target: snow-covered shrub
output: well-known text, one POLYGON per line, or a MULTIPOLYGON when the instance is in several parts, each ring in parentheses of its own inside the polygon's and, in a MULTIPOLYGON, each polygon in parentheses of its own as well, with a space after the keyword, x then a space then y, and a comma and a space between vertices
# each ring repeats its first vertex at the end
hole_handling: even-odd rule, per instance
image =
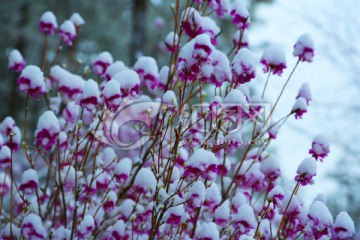
MULTIPOLYGON (((292 71, 288 73, 284 49, 270 46, 260 57, 251 52, 246 30, 251 22, 249 13, 242 0, 195 0, 190 8, 180 9, 180 3, 173 6, 176 28, 163 38, 171 61, 168 66, 158 66, 156 59, 150 56, 140 56, 134 66, 127 66, 104 50, 91 63, 93 68, 85 67, 82 76, 70 62, 46 61, 46 51, 42 66, 28 65, 17 49, 10 52, 9 68, 20 73, 18 78, 19 90, 27 95, 24 111, 24 125, 19 128, 11 117, 5 118, 0 125, 0 178, 1 206, 0 239, 7 239, 260 239, 295 239, 301 237, 308 239, 351 239, 355 233, 354 223, 345 212, 341 212, 334 221, 322 198, 315 199, 308 210, 298 194, 299 188, 314 183, 317 167, 330 152, 329 145, 323 134, 315 138, 309 151, 310 156, 300 164, 294 176, 294 188, 290 190, 282 186, 281 160, 270 152, 269 147, 291 114, 300 119, 307 112, 312 98, 308 83, 302 86, 293 106, 289 105, 288 114, 280 119, 272 118, 278 102, 298 64, 313 61, 314 45, 310 35, 302 35, 295 44, 293 54, 298 60, 292 71), (290 75, 269 114, 263 115, 264 95, 271 74, 290 75), (231 18, 234 30, 233 49, 228 55, 222 52, 217 40, 222 37, 217 18, 231 18), (39 117, 33 143, 28 140, 28 106, 33 103, 33 98, 46 102, 48 107, 39 117), (267 76, 265 88, 249 90, 249 82, 258 81, 263 75, 259 70, 261 63, 267 76), (19 170, 24 173, 17 177, 19 170)), ((63 54, 63 49, 76 47, 76 39, 85 22, 77 12, 58 27, 55 15, 46 11, 39 21, 40 30, 45 36, 45 41, 60 38, 59 54, 63 54)))

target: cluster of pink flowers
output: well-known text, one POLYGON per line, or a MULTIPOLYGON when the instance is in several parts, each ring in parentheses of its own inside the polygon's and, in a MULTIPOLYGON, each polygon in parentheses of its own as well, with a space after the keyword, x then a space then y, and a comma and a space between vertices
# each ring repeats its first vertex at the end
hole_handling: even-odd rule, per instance
MULTIPOLYGON (((96 56, 92 66, 92 76, 81 76, 70 71, 69 67, 60 63, 51 63, 44 72, 34 65, 27 65, 19 52, 9 54, 9 68, 21 73, 18 78, 19 90, 32 97, 42 96, 49 105, 47 110, 39 117, 32 144, 30 140, 26 107, 23 132, 23 144, 20 149, 22 134, 12 118, 8 117, 0 125, 0 179, 1 203, 7 202, 10 207, 1 208, 5 218, 0 224, 0 239, 173 239, 295 239, 302 235, 305 239, 351 239, 355 233, 354 223, 346 212, 341 212, 334 222, 323 198, 317 197, 308 209, 298 193, 299 188, 314 183, 317 167, 317 160, 322 161, 330 153, 328 141, 321 135, 314 139, 308 157, 299 165, 294 180, 294 189, 282 187, 281 159, 270 152, 269 146, 276 138, 284 119, 291 115, 301 119, 312 99, 308 84, 302 85, 292 110, 283 118, 268 125, 271 116, 261 116, 264 100, 257 91, 249 91, 249 82, 258 80, 256 57, 249 48, 246 29, 250 23, 249 12, 240 0, 235 0, 231 5, 229 0, 195 0, 196 7, 177 12, 183 26, 164 36, 165 44, 173 62, 159 68, 157 60, 149 56, 140 56, 133 66, 127 66, 105 51, 96 56), (227 55, 215 47, 221 30, 206 12, 208 7, 219 18, 229 15, 237 33, 234 40, 234 49, 227 55), (14 172, 19 169, 24 172, 19 179, 14 172), (183 45, 180 36, 190 38, 183 45), (25 161, 17 161, 19 154, 25 161)), ((284 51, 278 47, 269 47, 259 60, 270 78, 271 74, 282 75, 287 67, 284 51)), ((79 29, 84 22, 80 15, 75 14, 60 26, 58 32, 61 39, 67 46, 71 47, 79 29)), ((314 55, 313 43, 309 35, 302 35, 294 46, 294 56, 301 62, 311 62, 314 55)), ((40 19, 40 32, 51 36, 58 28, 55 15, 47 11, 40 19)), ((25 106, 33 103, 32 98, 27 98, 25 106)), ((275 103, 270 114, 277 108, 275 103)))

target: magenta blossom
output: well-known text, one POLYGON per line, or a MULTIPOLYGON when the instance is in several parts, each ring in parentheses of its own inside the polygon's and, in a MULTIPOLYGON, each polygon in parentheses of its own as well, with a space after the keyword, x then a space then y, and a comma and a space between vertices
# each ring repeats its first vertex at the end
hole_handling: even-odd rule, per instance
POLYGON ((261 58, 260 63, 264 65, 263 71, 266 73, 270 71, 274 74, 281 76, 283 71, 287 66, 286 65, 286 60, 284 51, 281 48, 274 46, 265 50, 261 58))
POLYGON ((20 72, 25 68, 26 62, 21 54, 18 50, 14 49, 10 52, 9 57, 9 62, 8 67, 16 72, 20 72))
POLYGON ((41 32, 46 35, 52 35, 57 28, 58 27, 57 22, 55 15, 51 11, 47 11, 41 16, 39 24, 40 32, 41 32))
POLYGON ((38 187, 39 186, 39 182, 37 172, 33 169, 27 169, 23 174, 20 186, 19 185, 19 190, 23 191, 28 194, 32 194, 38 187))
POLYGON ((246 29, 249 25, 250 21, 250 15, 248 11, 241 0, 235 0, 233 4, 233 6, 230 12, 230 16, 232 17, 232 21, 237 27, 240 30, 246 29))
POLYGON ((45 93, 45 88, 44 75, 40 68, 36 66, 32 65, 30 65, 25 67, 22 71, 20 77, 16 80, 19 85, 19 90, 23 92, 27 92, 30 96, 35 97, 39 94, 41 94, 45 93))
POLYGON ((316 176, 316 168, 317 170, 316 160, 313 158, 305 158, 298 167, 297 172, 297 174, 295 178, 295 181, 297 181, 303 186, 305 186, 309 184, 313 184, 314 182, 313 177, 316 176))
POLYGON ((306 34, 301 35, 294 46, 294 51, 293 53, 294 57, 299 57, 299 60, 302 61, 311 62, 313 61, 314 53, 314 43, 310 35, 306 34))
POLYGON ((93 65, 93 70, 95 74, 101 77, 104 77, 106 73, 107 68, 113 63, 113 59, 110 53, 106 51, 101 53, 95 58, 93 65))
POLYGON ((312 144, 312 148, 309 151, 309 152, 317 161, 318 159, 322 162, 324 158, 328 155, 330 151, 329 144, 327 140, 324 135, 319 135, 313 140, 312 144))
POLYGON ((60 25, 59 31, 59 35, 64 43, 68 46, 72 46, 73 42, 72 42, 76 37, 76 29, 74 24, 70 20, 66 20, 65 22, 60 25))
POLYGON ((37 128, 35 132, 35 136, 36 140, 35 141, 36 145, 41 146, 49 152, 56 143, 58 139, 58 136, 60 132, 60 125, 59 121, 55 115, 52 111, 47 111, 41 115, 38 121, 38 123, 37 128))

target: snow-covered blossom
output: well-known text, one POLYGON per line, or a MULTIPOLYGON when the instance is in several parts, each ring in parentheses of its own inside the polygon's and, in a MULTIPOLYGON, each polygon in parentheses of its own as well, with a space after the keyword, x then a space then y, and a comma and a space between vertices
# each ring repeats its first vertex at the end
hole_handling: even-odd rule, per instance
POLYGON ((299 57, 299 60, 302 61, 311 62, 313 61, 314 53, 314 44, 313 40, 310 35, 306 34, 302 34, 298 39, 295 45, 294 44, 294 49, 293 53, 294 57, 299 57))
POLYGON ((237 27, 240 30, 246 29, 249 25, 250 21, 250 15, 244 4, 241 0, 235 0, 233 4, 233 6, 230 12, 231 18, 232 16, 232 21, 237 27))
POLYGON ((244 204, 239 207, 238 212, 234 215, 233 216, 233 222, 234 228, 238 228, 238 230, 241 234, 245 234, 249 232, 251 229, 255 229, 257 225, 256 222, 255 216, 253 210, 253 209, 250 205, 246 204, 244 204))
POLYGON ((274 206, 279 207, 283 206, 282 205, 282 201, 284 198, 284 193, 282 188, 280 187, 282 186, 276 185, 268 194, 268 199, 272 202, 274 206))
POLYGON ((326 138, 323 134, 319 134, 312 142, 312 146, 309 152, 316 160, 320 160, 322 162, 325 157, 329 154, 330 150, 328 141, 326 138))
POLYGON ((25 67, 22 71, 20 77, 16 80, 19 85, 19 90, 23 92, 27 92, 30 96, 35 97, 39 94, 41 94, 45 93, 45 88, 44 75, 40 68, 36 66, 32 65, 30 65, 25 67))
POLYGON ((309 184, 313 184, 314 182, 313 177, 316 176, 316 172, 317 168, 316 161, 314 158, 307 158, 303 160, 298 167, 297 172, 297 174, 295 178, 295 181, 297 181, 303 186, 305 186, 309 184))
POLYGON ((333 218, 327 207, 323 202, 319 201, 314 201, 310 207, 308 215, 308 220, 305 229, 305 238, 311 239, 313 238, 317 239, 321 239, 323 236, 330 237, 331 237, 331 230, 333 226, 333 218))
POLYGON ((113 63, 113 59, 110 53, 106 51, 101 53, 100 53, 95 59, 93 63, 93 70, 95 74, 101 77, 104 77, 106 73, 107 68, 113 63))
POLYGON ((205 34, 199 35, 188 43, 181 49, 177 65, 177 72, 182 81, 194 81, 200 75, 201 67, 205 64, 210 64, 212 60, 211 55, 214 49, 213 45, 211 44, 209 36, 205 34))
POLYGON ((10 167, 11 161, 11 150, 8 146, 4 145, 5 146, 1 146, 0 151, 0 169, 2 169, 4 170, 10 167))
POLYGON ((203 182, 201 181, 196 181, 191 187, 187 195, 188 205, 189 208, 193 210, 202 206, 204 202, 206 193, 205 187, 203 182))
POLYGON ((79 27, 85 24, 85 20, 83 19, 79 13, 73 13, 70 18, 69 20, 77 27, 79 27))
POLYGON ((86 215, 77 228, 77 237, 80 239, 88 239, 91 237, 93 230, 95 226, 95 223, 93 217, 90 215, 86 215))
POLYGON ((137 97, 139 93, 140 83, 140 79, 138 74, 134 70, 126 69, 128 70, 121 71, 116 74, 113 78, 114 79, 120 83, 121 96, 124 98, 125 97, 129 96, 133 97, 137 97))
POLYGON ((110 81, 115 75, 116 74, 121 71, 128 69, 122 61, 116 61, 111 64, 111 65, 106 68, 105 77, 107 81, 110 81))
POLYGON ((233 75, 233 81, 236 83, 245 84, 243 83, 250 82, 256 75, 256 62, 255 58, 251 52, 246 48, 241 48, 237 53, 234 58, 234 59, 231 64, 232 71, 233 75))
POLYGON ((115 80, 110 80, 109 82, 105 83, 104 88, 102 92, 102 95, 104 98, 105 103, 109 110, 117 110, 120 105, 121 101, 121 97, 120 84, 115 80))
POLYGON ((273 156, 275 155, 270 155, 270 156, 264 159, 260 164, 260 170, 269 180, 274 181, 281 176, 280 163, 277 157, 273 156))
POLYGON ((248 48, 249 46, 249 38, 248 33, 247 31, 243 31, 237 30, 239 31, 236 31, 233 37, 233 40, 234 48, 248 48), (241 42, 238 41, 242 40, 241 41, 241 42), (242 37, 241 35, 242 32, 242 37))
POLYGON ((156 62, 154 58, 142 56, 137 61, 134 65, 134 69, 138 74, 142 83, 144 84, 152 90, 155 90, 158 86, 159 82, 159 78, 158 67, 156 62))
POLYGON ((197 149, 190 158, 186 161, 186 165, 185 169, 184 176, 193 178, 201 175, 203 177, 210 180, 214 178, 215 177, 215 173, 217 166, 217 159, 215 155, 211 152, 207 150, 201 149, 197 149))
POLYGON ((291 112, 294 113, 295 113, 295 119, 299 119, 298 118, 302 119, 303 113, 304 115, 307 111, 307 103, 305 98, 297 98, 292 108, 291 112))
POLYGON ((94 80, 90 79, 86 81, 84 86, 82 96, 80 102, 80 106, 86 109, 90 112, 91 112, 95 109, 98 104, 100 100, 100 94, 98 85, 94 80))
POLYGON ((182 12, 181 19, 182 23, 182 27, 185 33, 191 38, 195 38, 199 33, 199 28, 201 25, 202 16, 200 14, 195 8, 187 8, 182 12))
POLYGON ((52 82, 55 82, 52 84, 58 83, 58 90, 64 97, 69 99, 72 100, 76 99, 79 94, 81 94, 85 81, 81 76, 72 73, 68 71, 57 65, 54 65, 50 70, 50 78, 52 82))
POLYGON ((304 98, 306 101, 307 105, 309 105, 309 103, 312 99, 312 97, 309 84, 307 83, 303 83, 299 90, 298 94, 296 98, 296 99, 300 98, 304 98))
POLYGON ((25 68, 26 62, 22 55, 21 54, 17 49, 13 49, 9 54, 9 58, 8 68, 13 70, 16 72, 20 72, 25 68))
POLYGON ((173 32, 168 33, 168 34, 165 39, 165 44, 167 51, 171 52, 172 53, 176 53, 178 51, 179 45, 179 39, 178 34, 172 31, 173 32))
POLYGON ((195 237, 195 239, 210 240, 218 240, 220 239, 220 235, 216 225, 214 222, 209 222, 203 224, 197 233, 195 237))
POLYGON ((162 103, 167 104, 171 107, 172 106, 176 106, 178 105, 176 96, 174 92, 175 91, 169 90, 165 92, 162 98, 162 103))
POLYGON ((22 222, 21 227, 21 235, 27 239, 39 239, 37 240, 43 239, 45 240, 47 236, 45 228, 44 228, 40 217, 33 213, 31 213, 25 217, 22 222))
POLYGON ((104 211, 106 212, 110 212, 114 210, 117 199, 117 196, 115 192, 114 191, 110 191, 107 195, 103 204, 104 211))
POLYGON ((64 43, 68 46, 72 46, 73 42, 72 42, 76 37, 76 29, 74 23, 69 20, 66 20, 60 25, 58 33, 64 43))
POLYGON ((350 216, 349 217, 348 213, 343 211, 344 212, 340 212, 337 216, 335 222, 333 226, 332 234, 332 238, 335 240, 351 240, 355 233, 355 228, 354 223, 350 216))
POLYGON ((208 3, 209 7, 216 13, 219 18, 225 17, 224 16, 225 14, 229 12, 230 8, 230 1, 228 0, 209 0, 208 3))
POLYGON ((19 190, 23 191, 28 194, 32 194, 34 191, 34 190, 38 188, 39 184, 38 176, 36 171, 33 169, 27 169, 23 174, 20 186, 19 185, 19 190))
POLYGON ((60 124, 58 119, 52 111, 47 111, 41 115, 38 121, 37 128, 35 132, 35 141, 36 145, 41 146, 48 151, 50 151, 52 147, 56 144, 60 130, 60 124))
POLYGON ((214 49, 214 50, 211 55, 212 60, 212 64, 210 65, 203 65, 201 69, 201 80, 210 83, 214 84, 216 87, 220 87, 225 81, 229 81, 231 77, 230 63, 226 55, 222 52, 218 50, 214 49))
POLYGON ((279 47, 275 46, 272 46, 265 50, 261 58, 260 63, 264 65, 263 71, 266 73, 270 71, 274 74, 281 76, 283 71, 286 67, 286 60, 284 51, 279 47))
POLYGON ((116 164, 114 172, 115 178, 118 183, 121 184, 125 182, 129 176, 132 168, 132 163, 131 159, 127 158, 123 158, 125 159, 120 160, 120 162, 116 164))
POLYGON ((228 226, 228 225, 230 218, 230 210, 229 201, 227 200, 217 208, 215 212, 214 219, 215 223, 219 226, 224 227, 228 226))
POLYGON ((182 204, 174 207, 172 207, 168 210, 166 212, 164 216, 164 221, 168 224, 178 226, 181 222, 182 217, 186 214, 185 213, 184 207, 182 204))
POLYGON ((150 192, 153 193, 155 192, 156 184, 157 182, 155 177, 152 171, 146 168, 142 168, 138 173, 135 179, 134 183, 134 187, 136 187, 140 193, 145 193, 145 194, 150 192))
POLYGON ((57 28, 58 27, 56 18, 52 11, 47 11, 41 16, 39 24, 40 32, 41 32, 46 35, 52 35, 57 28))

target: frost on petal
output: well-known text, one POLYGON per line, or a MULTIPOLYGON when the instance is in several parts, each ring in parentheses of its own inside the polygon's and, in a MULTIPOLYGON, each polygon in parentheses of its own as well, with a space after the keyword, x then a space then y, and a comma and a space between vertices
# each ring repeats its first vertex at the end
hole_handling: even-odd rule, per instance
POLYGON ((25 217, 22 222, 21 229, 21 235, 25 237, 27 239, 46 239, 46 232, 42 224, 41 218, 38 216, 32 213, 31 213, 25 217))
POLYGON ((261 58, 260 63, 263 64, 264 68, 263 69, 264 73, 266 73, 270 71, 274 74, 281 76, 283 71, 286 67, 286 63, 285 52, 281 48, 276 46, 272 46, 265 50, 261 58))
POLYGON ((137 97, 139 95, 140 83, 140 79, 138 73, 133 70, 129 69, 121 71, 119 72, 112 78, 119 82, 121 91, 121 95, 123 98, 129 96, 133 97, 137 97))
POLYGON ((306 224, 305 231, 305 237, 314 237, 315 239, 319 239, 324 236, 331 237, 331 230, 333 226, 333 218, 327 207, 323 202, 319 201, 314 201, 310 207, 308 215, 308 220, 306 224))
POLYGON ((307 158, 303 160, 298 167, 297 172, 297 174, 295 178, 295 181, 299 181, 302 186, 305 186, 309 184, 313 184, 314 182, 313 177, 316 176, 316 172, 317 168, 316 161, 314 158, 307 158))
POLYGON ((93 70, 95 74, 101 77, 105 77, 106 71, 109 66, 113 63, 113 59, 110 53, 106 51, 100 53, 95 59, 93 63, 93 70))
POLYGON ((37 128, 35 132, 35 136, 36 140, 35 141, 36 145, 41 146, 48 151, 50 151, 52 147, 56 144, 60 130, 60 124, 58 119, 52 111, 45 111, 40 117, 38 121, 37 128))
POLYGON ((190 38, 194 38, 198 35, 201 30, 202 29, 199 29, 201 25, 202 16, 200 14, 195 8, 189 7, 191 8, 187 8, 182 12, 181 19, 182 23, 182 27, 184 31, 190 38))
POLYGON ((246 29, 249 25, 250 21, 250 15, 244 4, 241 0, 235 0, 232 8, 230 11, 230 16, 232 17, 232 21, 237 27, 240 30, 246 29))
POLYGON ((64 69, 57 65, 56 65, 51 68, 50 73, 51 84, 55 85, 56 81, 58 84, 58 91, 63 94, 61 95, 64 97, 68 99, 73 100, 80 94, 81 94, 85 81, 81 76, 72 73, 64 69))
POLYGON ((306 99, 301 97, 302 98, 297 98, 292 108, 291 112, 294 113, 295 113, 295 119, 302 118, 303 114, 305 114, 307 111, 307 103, 306 99))
POLYGON ((10 53, 8 59, 9 59, 8 68, 13 70, 16 72, 20 72, 25 68, 26 62, 21 54, 17 49, 13 49, 10 53))
POLYGON ((72 42, 73 40, 76 36, 76 29, 74 23, 69 20, 66 20, 60 25, 59 30, 59 35, 64 43, 68 46, 72 46, 73 42, 72 42))
POLYGON ((77 231, 77 237, 80 239, 88 239, 91 237, 93 229, 94 229, 95 225, 95 223, 93 217, 90 215, 86 215, 79 225, 78 224, 77 231))
POLYGON ((87 81, 86 81, 84 86, 83 91, 80 102, 80 106, 86 109, 90 112, 92 112, 96 107, 100 100, 100 94, 98 85, 94 80, 90 79, 87 81))
POLYGON ((246 48, 241 48, 237 53, 234 58, 234 59, 231 64, 232 71, 233 75, 233 82, 239 84, 243 84, 251 81, 251 79, 255 78, 256 74, 256 60, 252 53, 246 48))
POLYGON ((298 94, 296 98, 296 99, 300 98, 304 98, 306 101, 307 105, 309 105, 309 103, 312 99, 310 88, 308 83, 303 83, 300 89, 299 90, 298 94))
POLYGON ((116 111, 120 105, 121 101, 121 94, 120 85, 117 81, 113 79, 106 83, 105 82, 104 88, 102 92, 102 97, 103 95, 106 106, 111 110, 116 111))
POLYGON ((19 185, 19 190, 23 191, 28 194, 32 194, 34 190, 38 188, 39 184, 37 172, 33 169, 27 169, 23 174, 20 186, 19 185))
POLYGON ((152 171, 146 168, 142 168, 138 173, 136 177, 134 182, 134 186, 142 193, 146 193, 144 194, 151 192, 152 194, 155 193, 157 181, 152 171))
POLYGON ((134 65, 134 69, 138 74, 140 78, 142 84, 146 85, 148 87, 152 90, 154 90, 158 87, 159 83, 159 72, 157 64, 154 58, 151 57, 141 56, 134 65))
POLYGON ((239 207, 237 214, 233 215, 233 224, 235 228, 238 228, 239 232, 243 234, 244 234, 248 233, 251 229, 255 229, 257 225, 257 224, 253 210, 251 206, 247 204, 244 204, 239 207))
POLYGON ((73 13, 70 18, 69 20, 77 27, 79 27, 85 24, 85 21, 84 20, 79 13, 73 13))
POLYGON ((350 216, 349 217, 348 213, 343 211, 338 214, 334 223, 332 233, 332 238, 335 240, 350 240, 355 234, 355 228, 354 223, 350 216))
POLYGON ((47 11, 41 16, 39 24, 40 32, 41 32, 46 35, 52 35, 57 28, 58 27, 56 18, 52 11, 47 11))
POLYGON ((30 65, 25 67, 22 71, 20 77, 16 80, 19 85, 19 90, 23 92, 27 92, 30 96, 35 97, 39 94, 41 94, 45 93, 45 88, 44 75, 40 68, 36 66, 32 65, 30 65))
POLYGON ((70 126, 71 126, 78 122, 80 114, 80 106, 78 105, 73 101, 72 101, 70 102, 69 102, 63 111, 62 116, 70 126))
POLYGON ((299 60, 302 61, 311 62, 313 61, 314 53, 314 44, 313 40, 310 35, 306 34, 302 34, 298 39, 295 45, 294 44, 294 49, 293 53, 294 57, 299 57, 299 60))
POLYGON ((320 134, 312 141, 312 146, 309 152, 316 160, 320 160, 322 162, 325 157, 329 154, 330 150, 328 141, 325 136, 326 135, 320 134))

